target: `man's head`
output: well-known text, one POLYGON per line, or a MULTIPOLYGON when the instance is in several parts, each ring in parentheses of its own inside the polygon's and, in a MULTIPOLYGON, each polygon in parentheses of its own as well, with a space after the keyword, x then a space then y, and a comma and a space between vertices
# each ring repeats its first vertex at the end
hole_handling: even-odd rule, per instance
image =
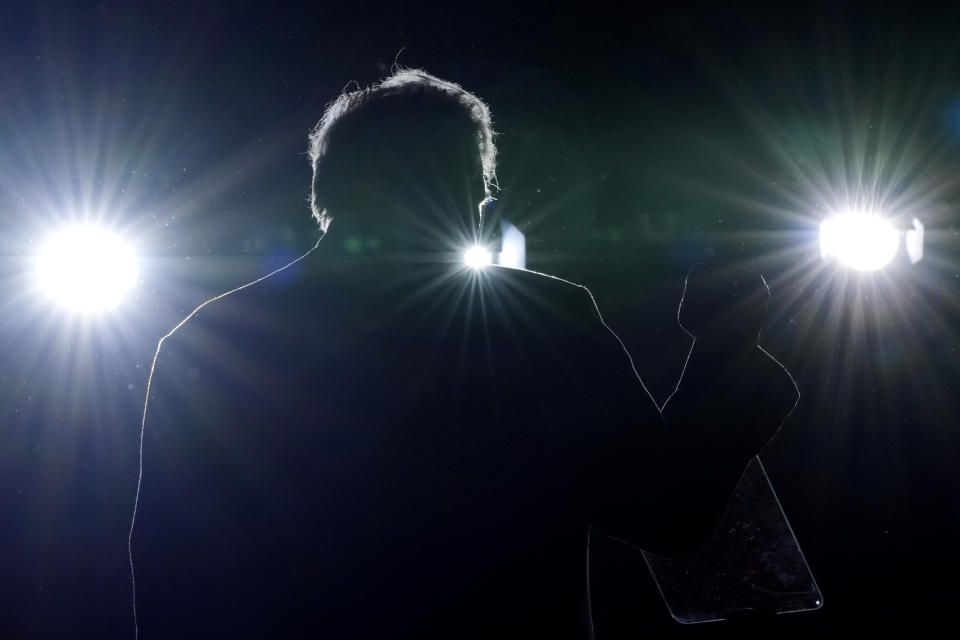
POLYGON ((444 81, 420 70, 399 70, 382 82, 365 89, 345 93, 329 105, 322 118, 309 135, 309 152, 313 173, 310 203, 313 215, 324 231, 335 218, 335 227, 389 237, 414 236, 422 242, 451 243, 475 237, 478 223, 478 208, 495 186, 495 151, 490 111, 480 99, 451 82, 444 81))

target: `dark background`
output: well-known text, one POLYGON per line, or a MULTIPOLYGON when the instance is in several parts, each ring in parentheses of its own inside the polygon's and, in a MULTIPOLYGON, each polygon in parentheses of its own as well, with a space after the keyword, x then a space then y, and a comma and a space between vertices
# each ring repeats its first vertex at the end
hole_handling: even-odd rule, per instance
POLYGON ((200 301, 283 264, 310 246, 316 237, 305 201, 309 184, 305 133, 350 80, 365 85, 386 75, 395 60, 460 83, 491 104, 500 151, 498 207, 528 235, 528 267, 589 284, 608 320, 630 346, 653 395, 665 399, 679 375, 689 340, 674 320, 685 271, 699 260, 723 260, 762 270, 771 286, 772 301, 763 343, 794 373, 803 395, 799 408, 762 457, 826 602, 822 609, 761 622, 682 627, 671 621, 639 557, 608 543, 598 553, 598 567, 634 575, 621 601, 636 603, 616 629, 597 624, 604 637, 828 632, 843 628, 880 629, 899 622, 920 626, 949 617, 955 597, 958 463, 957 382, 960 267, 956 208, 960 183, 960 59, 956 12, 920 12, 888 5, 638 7, 501 3, 406 6, 369 2, 294 5, 247 3, 11 3, 0 9, 0 440, 0 637, 121 637, 132 633, 126 539, 136 480, 136 447, 147 371, 157 340, 200 301), (142 257, 140 283, 129 303, 106 317, 81 319, 57 312, 31 291, 30 257, 47 231, 74 217, 100 218, 129 234, 142 257), (815 239, 819 220, 857 195, 873 197, 903 225, 914 215, 927 225, 926 258, 912 267, 902 255, 881 273, 857 276, 821 263, 815 239))

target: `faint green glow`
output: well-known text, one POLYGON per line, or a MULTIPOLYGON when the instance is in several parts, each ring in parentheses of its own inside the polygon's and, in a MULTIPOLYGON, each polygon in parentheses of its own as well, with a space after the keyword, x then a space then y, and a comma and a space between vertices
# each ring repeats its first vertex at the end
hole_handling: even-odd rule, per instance
POLYGON ((363 248, 363 243, 362 239, 357 236, 347 236, 344 241, 344 248, 350 253, 356 253, 360 252, 363 248))
POLYGON ((47 240, 36 257, 36 277, 39 288, 51 301, 72 311, 83 312, 93 312, 115 308, 137 281, 137 260, 132 248, 117 235, 101 228, 90 226, 76 226, 58 232, 47 240))

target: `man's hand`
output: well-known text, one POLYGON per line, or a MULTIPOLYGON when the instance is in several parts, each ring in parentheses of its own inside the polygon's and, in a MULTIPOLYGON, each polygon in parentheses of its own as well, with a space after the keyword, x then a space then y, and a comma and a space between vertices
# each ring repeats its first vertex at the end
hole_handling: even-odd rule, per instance
POLYGON ((663 407, 674 467, 663 474, 665 478, 672 478, 669 489, 676 503, 685 505, 686 528, 699 531, 699 541, 705 543, 748 461, 764 448, 796 405, 799 395, 792 378, 783 367, 758 345, 758 341, 769 295, 766 284, 760 274, 740 269, 725 269, 714 267, 696 267, 689 273, 678 315, 679 322, 695 339, 677 389, 663 407))

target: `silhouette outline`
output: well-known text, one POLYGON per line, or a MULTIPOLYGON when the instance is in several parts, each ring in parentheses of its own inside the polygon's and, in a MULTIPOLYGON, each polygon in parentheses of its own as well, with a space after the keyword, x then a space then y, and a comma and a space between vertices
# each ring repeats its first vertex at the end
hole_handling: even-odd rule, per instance
POLYGON ((165 336, 158 346, 141 431, 143 495, 136 538, 131 524, 130 553, 139 548, 143 609, 152 633, 290 635, 310 628, 331 636, 482 637, 497 635, 577 637, 592 633, 587 592, 587 543, 590 526, 666 554, 689 554, 701 544, 744 466, 783 421, 755 420, 732 445, 724 433, 700 428, 716 406, 702 400, 709 370, 693 358, 694 384, 681 385, 668 413, 669 428, 640 380, 622 343, 604 322, 587 288, 540 273, 499 267, 470 271, 459 262, 464 245, 486 241, 498 226, 483 219, 495 182, 489 109, 458 86, 417 70, 400 70, 378 86, 340 96, 311 135, 311 209, 322 230, 344 240, 300 257, 301 273, 282 282, 265 277, 209 300, 165 336))
MULTIPOLYGON (((672 617, 680 623, 695 623, 765 612, 804 611, 821 607, 823 599, 757 455, 740 474, 734 490, 725 499, 728 480, 720 480, 719 490, 703 487, 703 499, 714 503, 727 499, 720 519, 703 529, 684 532, 704 542, 694 553, 678 558, 664 558, 618 537, 601 534, 642 552, 642 556, 672 617)), ((790 411, 781 419, 784 424, 799 402, 799 389, 789 372, 759 344, 770 295, 768 285, 759 273, 736 266, 697 264, 686 275, 676 321, 692 339, 682 371, 675 388, 661 406, 662 410, 684 397, 695 404, 727 401, 748 409, 747 414, 771 421, 789 405, 790 411), (753 397, 738 399, 723 391, 724 380, 736 380, 737 388, 752 389, 753 397), (705 359, 697 350, 698 339, 712 342, 705 359), (713 388, 721 388, 720 399, 709 397, 713 388)), ((603 631, 636 627, 633 576, 615 568, 624 548, 600 540, 598 577, 590 586, 598 593, 597 626, 603 631)), ((744 419, 728 412, 726 420, 744 419)), ((737 455, 720 449, 718 456, 737 455)))

